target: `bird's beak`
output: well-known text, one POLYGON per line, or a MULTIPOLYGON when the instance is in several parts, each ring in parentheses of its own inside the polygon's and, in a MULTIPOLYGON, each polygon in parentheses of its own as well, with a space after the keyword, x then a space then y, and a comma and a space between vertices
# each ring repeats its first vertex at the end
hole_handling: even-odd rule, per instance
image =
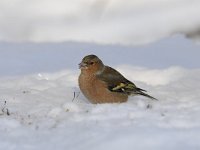
POLYGON ((82 62, 80 63, 79 64, 79 69, 86 68, 87 66, 87 64, 83 62, 82 62))

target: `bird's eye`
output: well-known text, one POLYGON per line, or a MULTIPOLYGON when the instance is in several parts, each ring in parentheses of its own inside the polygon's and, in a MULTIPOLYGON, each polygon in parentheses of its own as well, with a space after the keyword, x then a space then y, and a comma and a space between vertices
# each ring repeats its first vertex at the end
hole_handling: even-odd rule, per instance
POLYGON ((93 65, 94 63, 95 62, 90 62, 90 65, 93 65))

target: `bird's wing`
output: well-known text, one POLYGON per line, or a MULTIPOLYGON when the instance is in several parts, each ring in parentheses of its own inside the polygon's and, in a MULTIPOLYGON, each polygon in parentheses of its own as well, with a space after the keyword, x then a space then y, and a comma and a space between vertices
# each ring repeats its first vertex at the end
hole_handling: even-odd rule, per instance
POLYGON ((117 92, 126 94, 130 95, 131 94, 136 94, 144 96, 154 100, 158 100, 157 99, 145 93, 146 91, 140 88, 136 87, 136 85, 130 81, 128 80, 122 75, 119 72, 112 68, 107 66, 105 66, 104 70, 99 74, 97 76, 98 79, 104 81, 107 85, 108 89, 113 92, 117 92))
POLYGON ((141 91, 146 91, 142 89, 136 87, 135 84, 128 80, 122 75, 119 72, 112 68, 107 66, 106 65, 104 69, 99 75, 98 73, 97 78, 103 81, 107 84, 109 90, 113 92, 120 92, 128 94, 130 94, 134 92, 141 91))

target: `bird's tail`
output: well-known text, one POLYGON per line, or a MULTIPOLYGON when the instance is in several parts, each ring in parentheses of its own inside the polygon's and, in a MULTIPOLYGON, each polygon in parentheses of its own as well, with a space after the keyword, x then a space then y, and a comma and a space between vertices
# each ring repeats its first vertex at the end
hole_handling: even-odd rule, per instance
POLYGON ((147 92, 145 90, 140 89, 135 93, 139 95, 141 95, 149 98, 153 100, 159 100, 145 93, 144 92, 147 92), (143 91, 144 91, 144 92, 143 91))

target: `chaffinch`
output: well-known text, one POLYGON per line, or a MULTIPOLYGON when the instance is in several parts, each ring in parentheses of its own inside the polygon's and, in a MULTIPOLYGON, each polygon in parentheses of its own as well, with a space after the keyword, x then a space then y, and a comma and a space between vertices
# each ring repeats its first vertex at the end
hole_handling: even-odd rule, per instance
POLYGON ((108 66, 105 66, 101 60, 95 55, 88 55, 83 58, 81 63, 79 65, 80 70, 81 68, 81 72, 79 78, 79 86, 81 90, 84 95, 90 102, 95 104, 100 103, 120 103, 125 102, 128 100, 128 96, 131 95, 141 95, 155 100, 157 99, 145 93, 146 91, 142 89, 137 87, 135 84, 128 80, 116 70, 108 66))

